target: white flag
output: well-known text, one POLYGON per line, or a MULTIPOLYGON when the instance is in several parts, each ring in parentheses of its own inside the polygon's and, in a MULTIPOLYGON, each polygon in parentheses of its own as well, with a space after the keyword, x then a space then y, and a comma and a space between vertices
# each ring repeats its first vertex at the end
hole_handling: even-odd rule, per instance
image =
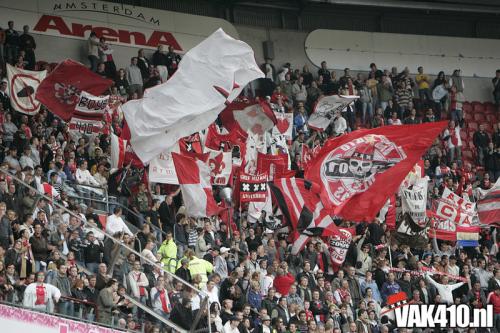
POLYGON ((165 83, 146 90, 143 99, 130 101, 122 106, 123 111, 131 132, 131 143, 137 155, 145 164, 173 145, 181 138, 206 128, 215 120, 224 107, 238 96, 247 83, 264 75, 255 62, 253 50, 244 42, 231 38, 221 28, 187 53, 179 64, 179 68, 171 79, 165 83))
POLYGON ((8 64, 7 65, 8 86, 11 99, 11 105, 16 111, 30 115, 37 114, 39 111, 41 103, 35 99, 35 94, 38 87, 41 82, 46 76, 47 71, 31 71, 19 69, 8 64))

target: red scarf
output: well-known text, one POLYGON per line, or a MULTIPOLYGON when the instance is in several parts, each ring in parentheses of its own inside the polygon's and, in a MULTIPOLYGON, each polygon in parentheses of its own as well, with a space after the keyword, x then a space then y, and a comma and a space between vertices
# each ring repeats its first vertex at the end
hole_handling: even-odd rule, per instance
POLYGON ((159 292, 160 296, 159 295, 162 306, 162 310, 166 313, 169 313, 170 311, 170 304, 166 296, 166 294, 165 290, 161 290, 163 291, 159 292))
POLYGON ((350 96, 354 95, 354 92, 352 83, 349 83, 348 86, 349 95, 352 95, 350 96))
MULTIPOLYGON (((139 288, 140 296, 145 296, 145 288, 141 286, 139 288)), ((140 281, 141 273, 139 272, 136 276, 136 281, 138 282, 140 281)))
POLYGON ((45 303, 45 287, 42 285, 37 285, 36 288, 36 298, 35 305, 44 305, 45 303))
POLYGON ((317 262, 320 269, 324 272, 325 270, 324 265, 323 258, 321 253, 318 253, 317 256, 317 262))
POLYGON ((451 144, 452 142, 453 146, 457 146, 458 144, 458 137, 457 137, 455 128, 449 128, 451 140, 451 144))

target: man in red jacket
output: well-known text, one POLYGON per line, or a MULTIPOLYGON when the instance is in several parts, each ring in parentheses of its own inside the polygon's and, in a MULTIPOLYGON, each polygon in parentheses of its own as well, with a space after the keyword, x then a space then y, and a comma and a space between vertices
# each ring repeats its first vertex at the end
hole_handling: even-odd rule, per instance
POLYGON ((280 268, 278 268, 277 273, 277 275, 274 280, 273 285, 277 292, 282 296, 287 296, 289 292, 291 285, 295 283, 295 279, 292 274, 288 271, 286 266, 282 263, 280 268))

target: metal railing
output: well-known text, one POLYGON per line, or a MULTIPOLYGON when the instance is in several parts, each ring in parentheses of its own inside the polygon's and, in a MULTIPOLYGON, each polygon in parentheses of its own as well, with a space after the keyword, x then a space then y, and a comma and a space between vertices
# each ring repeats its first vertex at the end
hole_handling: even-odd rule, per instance
MULTIPOLYGON (((176 280, 181 282, 185 286, 196 292, 201 298, 201 304, 206 304, 207 312, 207 319, 208 333, 211 333, 210 316, 210 307, 209 296, 204 292, 200 290, 190 283, 170 272, 166 270, 155 262, 143 256, 132 248, 120 242, 122 241, 109 234, 104 230, 101 230, 85 221, 84 222, 85 227, 99 232, 105 235, 105 237, 111 240, 128 251, 135 254, 141 261, 159 269, 172 280, 176 280)), ((25 182, 13 174, 6 170, 0 169, 0 173, 10 177, 19 184, 35 192, 56 207, 81 221, 81 217, 77 215, 51 198, 25 182)), ((157 319, 167 326, 172 328, 180 332, 187 332, 184 330, 179 328, 171 321, 157 315, 157 319)), ((136 306, 137 306, 146 312, 153 311, 141 303, 136 301, 136 306)), ((200 310, 193 324, 197 323, 203 311, 200 305, 200 310)), ((193 325, 189 332, 194 332, 196 325, 193 325)))

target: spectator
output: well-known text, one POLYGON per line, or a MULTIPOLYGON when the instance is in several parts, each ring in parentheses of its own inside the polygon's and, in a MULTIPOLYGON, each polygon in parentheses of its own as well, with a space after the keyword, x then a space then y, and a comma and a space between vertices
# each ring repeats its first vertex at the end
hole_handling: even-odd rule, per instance
POLYGON ((430 103, 432 100, 430 89, 430 79, 428 75, 424 74, 424 70, 422 66, 419 66, 417 70, 418 70, 418 74, 417 74, 415 79, 418 86, 418 90, 420 101, 423 105, 430 103))
POLYGON ((88 58, 90 62, 90 69, 94 72, 98 71, 97 70, 97 66, 99 62, 99 40, 96 33, 92 30, 87 41, 87 52, 88 58))
POLYGON ((25 54, 24 59, 27 63, 24 69, 31 70, 35 70, 35 66, 36 62, 35 55, 36 44, 34 39, 29 33, 29 25, 24 25, 23 28, 23 34, 19 38, 19 42, 20 50, 24 51, 25 54))
POLYGON ((5 30, 5 46, 4 44, 5 55, 7 63, 12 64, 18 59, 18 55, 20 48, 20 37, 18 32, 14 28, 14 21, 8 21, 8 29, 5 30))
POLYGON ((307 101, 307 92, 305 84, 303 82, 304 78, 300 75, 299 77, 292 87, 292 94, 294 102, 297 103, 301 102, 304 103, 307 101))
POLYGON ((318 76, 321 77, 322 77, 322 81, 326 84, 329 84, 331 80, 331 75, 328 69, 327 70, 327 65, 326 61, 322 61, 321 63, 321 67, 318 71, 318 76))
POLYGON ((109 216, 108 216, 106 224, 106 231, 107 233, 116 237, 116 235, 125 233, 132 237, 134 236, 123 220, 121 216, 122 216, 122 210, 120 207, 116 207, 113 212, 114 213, 109 216))
POLYGON ((156 68, 158 70, 160 78, 162 83, 167 81, 169 75, 168 68, 168 64, 169 60, 164 49, 166 47, 163 45, 158 45, 158 49, 157 50, 153 55, 152 63, 156 68))
POLYGON ((172 306, 171 306, 167 291, 165 288, 165 281, 163 276, 158 277, 156 286, 151 289, 151 300, 152 306, 155 312, 166 319, 168 319, 169 315, 172 310, 172 306))
POLYGON ((106 285, 106 288, 102 289, 99 293, 97 300, 97 304, 99 311, 99 322, 106 325, 111 325, 112 317, 112 312, 116 306, 120 306, 120 302, 116 302, 114 294, 118 291, 118 282, 112 278, 106 285))
POLYGON ((473 136, 473 141, 475 148, 476 146, 477 157, 477 161, 478 165, 483 166, 484 166, 484 157, 487 150, 488 145, 490 141, 489 135, 486 132, 484 128, 484 124, 480 124, 479 126, 479 130, 474 133, 473 136))
POLYGON ((391 82, 388 77, 385 75, 381 77, 381 82, 377 84, 377 90, 378 100, 383 111, 384 110, 385 110, 389 102, 389 100, 392 100, 394 91, 391 82))
POLYGON ((57 266, 58 273, 51 283, 53 285, 60 291, 60 297, 58 304, 58 312, 63 315, 72 316, 74 315, 74 303, 67 298, 72 296, 71 289, 71 283, 67 275, 67 265, 58 263, 57 266))
POLYGON ((142 78, 145 83, 149 77, 149 69, 150 65, 148 60, 145 56, 144 49, 139 49, 137 59, 138 57, 138 62, 137 64, 141 71, 142 78))
POLYGON ((446 142, 449 160, 450 164, 457 160, 461 160, 461 155, 462 141, 460 135, 460 128, 452 119, 449 123, 448 128, 444 130, 443 136, 443 140, 446 142))
POLYGON ((49 313, 53 312, 54 308, 54 303, 58 303, 61 296, 61 294, 58 288, 49 284, 43 283, 45 276, 43 272, 37 272, 36 275, 36 281, 28 285, 24 291, 23 304, 26 307, 44 311, 49 313))
POLYGON ((141 71, 139 67, 138 66, 138 58, 136 57, 132 57, 131 60, 131 64, 127 67, 126 72, 127 76, 127 80, 129 84, 129 89, 128 93, 132 96, 135 92, 138 96, 141 96, 143 83, 141 71))
MULTIPOLYGON (((166 54, 167 64, 168 73, 169 77, 173 75, 177 69, 181 59, 180 55, 174 52, 174 48, 172 46, 168 46, 168 53, 166 54)), ((161 81, 164 82, 166 81, 161 81)))

